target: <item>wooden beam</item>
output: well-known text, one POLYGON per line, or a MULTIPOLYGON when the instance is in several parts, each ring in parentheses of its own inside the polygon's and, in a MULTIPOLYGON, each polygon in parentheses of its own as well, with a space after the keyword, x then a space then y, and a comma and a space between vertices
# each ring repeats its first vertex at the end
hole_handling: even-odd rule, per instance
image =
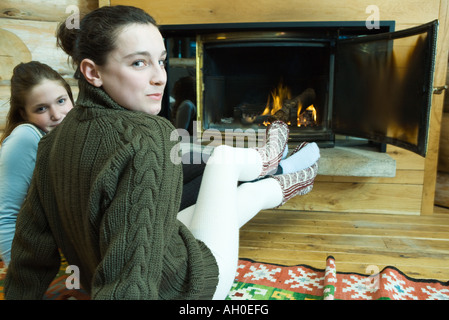
MULTIPOLYGON (((142 8, 154 17, 159 24, 188 24, 211 23, 256 22, 299 21, 366 21, 371 14, 365 11, 373 1, 368 0, 348 1, 343 5, 339 1, 321 0, 312 1, 306 0, 285 0, 281 1, 267 0, 249 0, 245 1, 235 0, 220 1, 214 0, 197 0, 190 2, 182 0, 111 0, 111 5, 122 4, 130 5, 142 8)), ((380 20, 394 20, 411 25, 419 25, 433 20, 438 15, 434 14, 438 9, 440 0, 428 0, 424 3, 420 0, 399 0, 395 1, 378 0, 374 3, 379 7, 380 20)))
POLYGON ((444 172, 449 173, 449 113, 443 113, 443 115, 441 125, 440 144, 439 155, 438 166, 438 170, 444 172))
POLYGON ((67 18, 70 14, 71 10, 70 6, 76 6, 78 9, 81 15, 88 13, 98 7, 98 0, 65 0, 51 1, 29 0, 25 1, 11 0, 2 0, 0 3, 0 18, 4 18, 22 20, 49 21, 60 22, 67 18))
POLYGON ((31 60, 31 53, 26 45, 17 35, 12 32, 0 28, 0 81, 10 80, 12 74, 12 70, 17 64, 21 62, 25 62, 31 60))
POLYGON ((110 0, 98 0, 98 7, 109 6, 111 5, 110 0))
MULTIPOLYGON (((26 46, 31 55, 30 59, 39 61, 48 64, 65 77, 72 77, 74 72, 73 69, 67 60, 67 54, 57 47, 55 33, 58 23, 53 21, 44 21, 22 20, 0 18, 0 29, 2 29, 10 32, 17 36, 26 46)), ((2 74, 2 80, 10 80, 12 73, 13 65, 6 64, 1 68, 5 68, 9 70, 10 74, 2 74)), ((11 55, 20 55, 22 49, 17 47, 12 51, 11 55)), ((0 61, 3 65, 3 58, 1 56, 0 61)), ((19 62, 27 62, 25 59, 19 62)))
MULTIPOLYGON (((422 201, 421 214, 425 215, 432 214, 434 209, 435 193, 437 177, 438 155, 443 105, 444 103, 444 95, 433 95, 432 109, 430 123, 428 150, 425 162, 425 169, 422 201)), ((434 81, 434 87, 445 85, 448 61, 449 45, 449 0, 441 0, 440 4, 438 42, 434 81)))
POLYGON ((449 173, 447 173, 439 171, 437 175, 437 179, 435 197, 435 203, 436 205, 444 207, 449 208, 449 173))

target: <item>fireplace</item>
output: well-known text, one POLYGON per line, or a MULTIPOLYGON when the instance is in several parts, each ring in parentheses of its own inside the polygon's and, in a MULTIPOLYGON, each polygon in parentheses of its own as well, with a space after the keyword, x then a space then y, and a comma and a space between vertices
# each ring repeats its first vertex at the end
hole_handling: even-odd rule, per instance
MULTIPOLYGON (((246 23, 211 25, 167 25, 161 27, 169 53, 167 66, 168 81, 166 97, 170 95, 177 79, 187 75, 196 78, 197 100, 196 130, 199 134, 207 130, 223 132, 244 132, 248 130, 262 131, 271 122, 278 119, 289 124, 291 141, 315 141, 322 147, 331 147, 339 143, 335 136, 344 136, 371 144, 393 144, 425 156, 432 94, 436 36, 438 23, 436 21, 411 29, 394 32, 394 21, 381 21, 378 29, 368 29, 363 22, 246 23)), ((167 98, 164 105, 165 115, 170 116, 170 102, 167 98)))
POLYGON ((328 43, 322 42, 307 41, 302 33, 290 32, 253 32, 248 33, 240 32, 234 33, 212 34, 199 37, 198 43, 200 47, 202 72, 199 76, 204 86, 202 105, 203 110, 202 127, 221 130, 230 128, 257 129, 263 128, 275 120, 281 120, 290 125, 291 139, 327 142, 332 141, 332 130, 330 130, 329 89, 332 60, 331 49, 328 43))

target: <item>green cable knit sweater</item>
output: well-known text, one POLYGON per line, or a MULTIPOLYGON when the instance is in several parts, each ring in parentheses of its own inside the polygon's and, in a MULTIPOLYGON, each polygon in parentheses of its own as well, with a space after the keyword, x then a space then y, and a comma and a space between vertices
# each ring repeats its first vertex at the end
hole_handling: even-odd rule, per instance
POLYGON ((80 89, 77 106, 71 110, 61 125, 43 138, 39 145, 35 171, 27 198, 18 217, 12 251, 12 258, 5 280, 5 299, 41 299, 60 266, 60 249, 70 265, 79 267, 81 284, 90 294, 92 299, 211 299, 218 281, 218 269, 215 259, 204 243, 195 239, 189 230, 176 218, 179 207, 182 188, 182 171, 180 166, 172 163, 169 155, 178 142, 169 140, 174 127, 166 119, 124 109, 113 101, 102 89, 95 88, 82 79, 79 83, 80 89))

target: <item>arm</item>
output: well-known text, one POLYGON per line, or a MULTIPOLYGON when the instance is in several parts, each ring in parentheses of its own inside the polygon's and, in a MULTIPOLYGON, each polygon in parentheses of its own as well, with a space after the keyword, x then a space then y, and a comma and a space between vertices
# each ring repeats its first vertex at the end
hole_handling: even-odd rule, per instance
POLYGON ((17 215, 27 194, 35 164, 37 149, 41 136, 38 131, 30 125, 23 125, 16 128, 4 142, 0 150, 0 253, 7 266, 10 260, 11 248, 13 237, 14 237, 17 215))
POLYGON ((15 236, 12 246, 12 251, 11 262, 8 268, 5 280, 5 299, 42 299, 45 292, 58 271, 60 264, 60 257, 58 249, 53 237, 41 205, 40 198, 36 184, 36 174, 32 180, 29 192, 17 219, 15 236))

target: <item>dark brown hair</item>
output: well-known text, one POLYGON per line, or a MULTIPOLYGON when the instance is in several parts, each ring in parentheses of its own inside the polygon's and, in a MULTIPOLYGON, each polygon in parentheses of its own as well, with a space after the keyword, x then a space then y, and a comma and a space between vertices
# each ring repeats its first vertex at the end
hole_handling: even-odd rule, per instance
POLYGON ((81 20, 79 29, 73 28, 71 29, 67 28, 65 21, 60 24, 57 30, 57 45, 67 53, 72 59, 72 63, 76 70, 75 78, 79 78, 81 74, 79 71, 79 66, 82 60, 87 58, 90 59, 98 65, 104 65, 106 61, 108 53, 115 49, 115 44, 117 36, 123 27, 132 24, 151 24, 157 26, 155 20, 143 10, 132 6, 123 6, 109 6, 101 7, 88 13, 81 20))
POLYGON ((74 104, 72 92, 69 85, 58 72, 47 65, 37 61, 33 61, 19 64, 13 69, 13 74, 11 78, 10 108, 8 112, 5 129, 0 139, 1 144, 5 138, 9 136, 16 126, 26 122, 22 115, 26 102, 26 98, 28 94, 33 88, 44 80, 58 81, 66 90, 69 97, 73 104, 74 104))

